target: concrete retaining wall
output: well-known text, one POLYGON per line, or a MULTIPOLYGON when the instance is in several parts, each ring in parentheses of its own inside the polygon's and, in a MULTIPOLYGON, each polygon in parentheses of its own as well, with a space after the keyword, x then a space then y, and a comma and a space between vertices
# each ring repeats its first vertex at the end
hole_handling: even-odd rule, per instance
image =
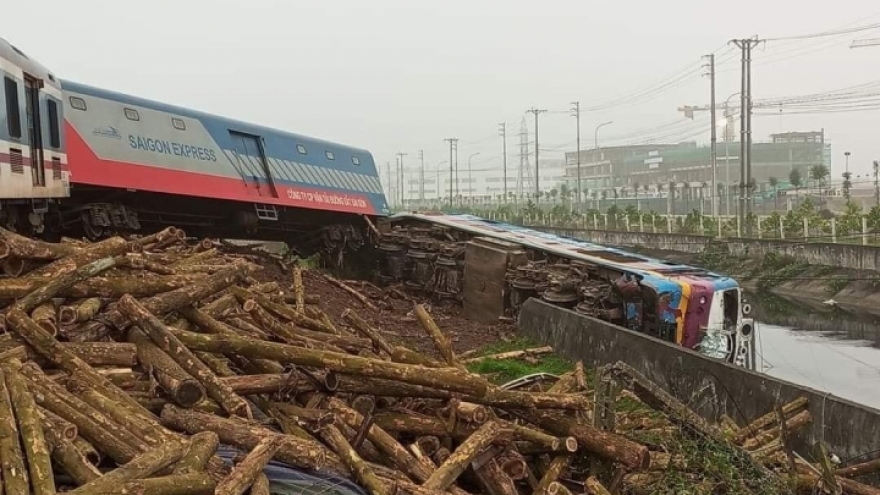
POLYGON ((808 264, 823 265, 862 270, 880 270, 880 247, 849 244, 825 243, 808 243, 781 240, 729 239, 719 242, 709 236, 679 234, 627 232, 584 229, 567 229, 536 227, 541 230, 601 244, 627 247, 640 246, 665 250, 696 254, 703 252, 707 246, 712 245, 720 249, 726 249, 731 255, 740 256, 753 255, 757 256, 772 253, 791 256, 808 264))
POLYGON ((772 410, 776 404, 786 403, 801 396, 808 397, 813 423, 800 431, 799 438, 809 446, 822 439, 841 460, 880 449, 880 411, 831 395, 705 357, 689 350, 530 298, 525 304, 519 316, 519 326, 521 333, 543 344, 553 346, 556 352, 571 360, 583 360, 585 365, 593 367, 622 361, 632 366, 709 420, 717 421, 724 413, 743 425, 772 410))

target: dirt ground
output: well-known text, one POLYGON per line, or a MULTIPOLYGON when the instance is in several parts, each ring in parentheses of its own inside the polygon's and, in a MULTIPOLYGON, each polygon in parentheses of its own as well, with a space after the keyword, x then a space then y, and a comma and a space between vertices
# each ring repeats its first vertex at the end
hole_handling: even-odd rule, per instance
MULTIPOLYGON (((514 325, 500 322, 493 325, 474 322, 464 317, 462 306, 450 301, 428 300, 425 296, 407 293, 402 286, 380 288, 368 282, 347 280, 343 283, 365 295, 376 309, 369 308, 351 294, 328 281, 317 268, 304 270, 303 279, 306 294, 320 297, 319 306, 336 325, 344 325, 341 316, 346 309, 350 309, 385 335, 389 341, 434 356, 438 354, 412 311, 417 303, 423 304, 446 336, 452 339, 454 351, 460 353, 513 338, 516 330, 514 325)), ((278 261, 269 257, 255 259, 264 269, 254 277, 260 281, 276 281, 286 290, 292 290, 292 272, 284 269, 278 261)))

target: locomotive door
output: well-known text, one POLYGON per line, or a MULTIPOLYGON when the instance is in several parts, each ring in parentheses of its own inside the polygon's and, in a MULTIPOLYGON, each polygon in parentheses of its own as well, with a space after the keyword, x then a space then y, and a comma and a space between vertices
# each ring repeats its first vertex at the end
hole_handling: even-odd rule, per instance
POLYGON ((264 197, 277 197, 277 195, 261 141, 259 137, 238 132, 230 131, 233 142, 233 150, 237 161, 236 166, 245 183, 249 194, 264 197))
POLYGON ((41 122, 39 93, 42 86, 40 81, 25 74, 24 78, 25 96, 25 103, 28 139, 30 148, 32 180, 33 178, 33 186, 42 187, 46 186, 41 122))

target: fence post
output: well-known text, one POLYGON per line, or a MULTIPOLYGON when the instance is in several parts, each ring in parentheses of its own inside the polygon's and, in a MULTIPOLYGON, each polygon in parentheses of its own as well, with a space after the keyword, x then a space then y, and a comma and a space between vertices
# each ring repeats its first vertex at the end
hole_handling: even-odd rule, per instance
POLYGON ((644 231, 644 215, 640 213, 639 214, 639 231, 643 233, 644 231))
POLYGON ((867 217, 863 215, 861 218, 862 222, 862 245, 867 245, 868 243, 868 239, 867 232, 868 234, 867 221, 867 217))
POLYGON ((716 224, 717 238, 721 239, 722 235, 722 224, 721 217, 719 216, 717 217, 716 218, 716 224))
POLYGON ((809 222, 808 218, 803 218, 803 233, 804 241, 807 242, 809 238, 809 222))
POLYGON ((627 232, 630 232, 630 219, 628 215, 626 215, 625 218, 625 227, 627 232))
POLYGON ((603 214, 604 228, 606 230, 608 230, 608 214, 606 213, 603 214))
POLYGON ((742 231, 741 218, 738 214, 736 224, 736 232, 737 238, 741 238, 742 237, 741 233, 742 231))
POLYGON ((836 219, 837 218, 833 217, 830 219, 831 233, 831 242, 836 244, 837 240, 836 219))
POLYGON ((756 217, 757 224, 758 238, 761 239, 762 237, 762 232, 761 217, 759 216, 756 217))
POLYGON ((598 218, 597 214, 593 214, 593 226, 594 230, 598 230, 598 218))
POLYGON ((653 215, 651 215, 651 218, 652 230, 655 235, 657 232, 656 217, 653 215))
POLYGON ((672 232, 672 219, 671 215, 667 215, 666 220, 667 218, 667 233, 671 234, 672 232))
POLYGON ((704 219, 703 215, 700 215, 699 220, 699 227, 700 233, 701 235, 705 235, 704 220, 704 219))
POLYGON ((781 215, 779 218, 779 227, 778 225, 780 239, 784 240, 785 238, 785 234, 783 217, 781 215))

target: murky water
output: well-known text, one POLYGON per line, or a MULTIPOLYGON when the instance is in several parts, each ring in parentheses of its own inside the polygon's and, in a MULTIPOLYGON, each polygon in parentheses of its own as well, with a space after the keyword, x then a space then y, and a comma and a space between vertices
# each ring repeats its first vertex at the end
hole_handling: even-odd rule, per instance
POLYGON ((749 298, 756 308, 754 316, 758 324, 759 345, 758 370, 773 376, 880 409, 880 315, 850 311, 814 303, 801 302, 766 294, 750 294, 749 298))

